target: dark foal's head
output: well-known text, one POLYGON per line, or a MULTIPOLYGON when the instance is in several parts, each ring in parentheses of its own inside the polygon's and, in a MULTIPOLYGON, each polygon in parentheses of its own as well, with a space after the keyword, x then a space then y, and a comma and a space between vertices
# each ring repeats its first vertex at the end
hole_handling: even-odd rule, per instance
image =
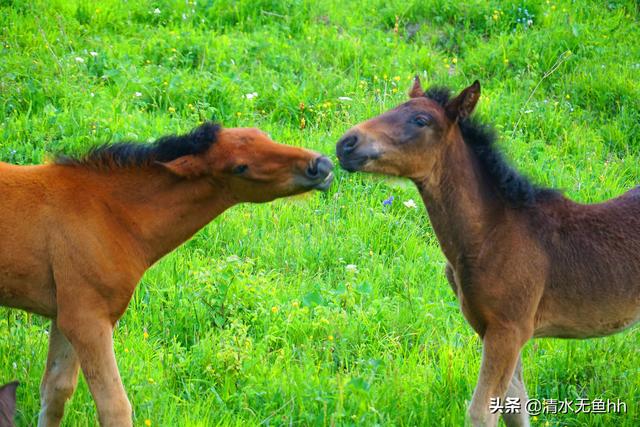
POLYGON ((459 121, 463 120, 471 114, 480 96, 480 85, 478 81, 462 91, 458 96, 444 103, 439 101, 437 92, 431 97, 426 97, 417 76, 409 93, 410 99, 397 107, 350 129, 338 142, 336 150, 341 166, 349 171, 360 171, 407 177, 417 179, 429 175, 451 138, 451 131, 456 129, 459 121))
POLYGON ((236 128, 222 129, 218 127, 210 131, 208 147, 202 152, 180 156, 172 160, 160 163, 174 174, 188 179, 207 178, 215 185, 223 185, 232 197, 241 202, 263 202, 316 189, 324 191, 328 189, 333 179, 332 162, 326 157, 311 150, 279 144, 271 140, 269 136, 260 130, 252 128, 236 128))

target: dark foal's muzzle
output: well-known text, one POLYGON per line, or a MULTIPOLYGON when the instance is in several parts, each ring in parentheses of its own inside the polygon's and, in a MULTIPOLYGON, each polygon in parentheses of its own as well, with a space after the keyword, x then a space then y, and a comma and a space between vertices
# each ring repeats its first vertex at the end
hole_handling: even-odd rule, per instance
POLYGON ((369 150, 362 146, 363 136, 358 130, 351 130, 346 133, 338 142, 336 146, 336 153, 341 167, 350 172, 358 171, 368 161, 377 158, 378 154, 369 150))

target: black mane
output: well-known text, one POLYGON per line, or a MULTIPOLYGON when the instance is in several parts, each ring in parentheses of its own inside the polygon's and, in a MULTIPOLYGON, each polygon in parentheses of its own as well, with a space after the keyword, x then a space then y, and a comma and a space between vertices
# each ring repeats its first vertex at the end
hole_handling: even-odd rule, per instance
MULTIPOLYGON (((530 206, 543 199, 559 194, 557 190, 541 187, 534 184, 525 176, 516 171, 508 162, 496 146, 497 134, 491 126, 484 124, 474 117, 460 120, 459 125, 464 142, 471 148, 479 163, 486 173, 491 183, 505 201, 512 207, 525 207, 530 206)), ((450 89, 443 87, 432 87, 424 95, 444 107, 451 97, 450 89)))
POLYGON ((83 156, 78 158, 63 156, 58 156, 55 160, 56 164, 64 165, 85 166, 93 168, 136 167, 149 165, 155 162, 167 162, 186 155, 196 155, 205 152, 216 142, 221 126, 211 122, 206 122, 187 134, 165 136, 150 144, 143 144, 128 141, 101 145, 92 148, 83 156))

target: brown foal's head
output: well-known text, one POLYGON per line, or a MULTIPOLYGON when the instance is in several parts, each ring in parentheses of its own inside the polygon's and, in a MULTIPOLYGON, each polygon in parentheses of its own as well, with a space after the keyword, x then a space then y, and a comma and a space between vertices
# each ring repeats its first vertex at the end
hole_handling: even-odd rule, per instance
POLYGON ((174 174, 187 178, 209 178, 213 185, 220 185, 227 189, 229 195, 239 202, 263 202, 316 189, 324 191, 328 189, 333 179, 333 163, 326 157, 311 150, 275 143, 266 133, 254 128, 230 128, 216 130, 215 141, 202 153, 183 156, 162 164, 174 174))
POLYGON ((346 132, 337 144, 336 150, 341 166, 349 171, 361 171, 413 178, 420 178, 429 174, 450 140, 454 140, 451 130, 455 128, 458 122, 471 115, 480 95, 480 83, 476 81, 443 106, 435 100, 425 96, 418 77, 416 77, 412 88, 409 93, 410 100, 378 116, 357 125, 346 132))

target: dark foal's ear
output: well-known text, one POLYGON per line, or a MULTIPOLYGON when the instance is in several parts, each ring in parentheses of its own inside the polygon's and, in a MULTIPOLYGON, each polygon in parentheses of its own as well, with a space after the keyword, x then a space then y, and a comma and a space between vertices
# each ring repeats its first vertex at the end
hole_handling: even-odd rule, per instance
POLYGON ((448 102, 445 108, 446 113, 449 118, 454 121, 457 119, 461 120, 470 116, 474 109, 480 96, 481 90, 479 81, 477 79, 473 84, 465 89, 455 98, 448 102))
POLYGON ((192 155, 186 155, 167 162, 158 162, 158 164, 162 166, 174 174, 184 178, 195 178, 204 175, 207 171, 207 164, 203 157, 192 155))
POLYGON ((409 92, 409 97, 412 98, 416 98, 424 96, 424 92, 421 86, 420 78, 417 74, 414 79, 413 85, 409 92))
POLYGON ((19 383, 16 381, 0 387, 0 425, 5 426, 5 425, 12 426, 14 425, 13 421, 15 416, 16 404, 16 390, 19 383))

